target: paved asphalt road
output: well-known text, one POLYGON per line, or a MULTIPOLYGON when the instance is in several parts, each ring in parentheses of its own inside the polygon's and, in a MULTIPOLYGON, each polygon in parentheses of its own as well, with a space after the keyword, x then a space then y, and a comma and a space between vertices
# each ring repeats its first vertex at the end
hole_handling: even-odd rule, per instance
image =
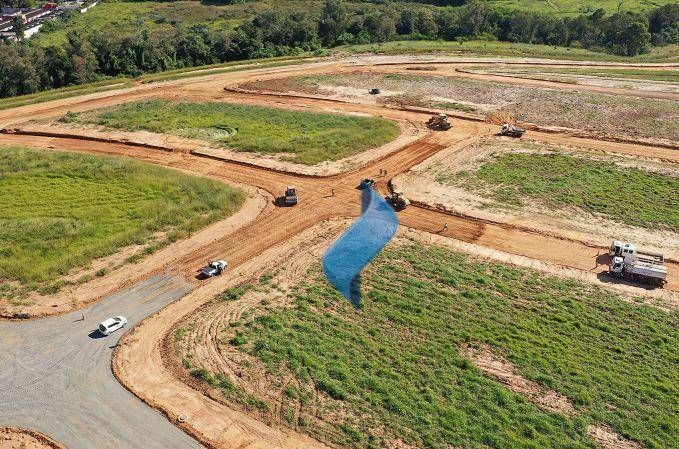
POLYGON ((110 368, 112 349, 123 333, 142 319, 187 293, 189 286, 168 276, 157 276, 110 296, 83 310, 86 319, 81 322, 81 311, 53 318, 24 322, 0 322, 0 426, 17 426, 34 429, 44 433, 72 449, 173 449, 200 448, 199 444, 173 425, 163 416, 147 406, 121 386, 114 377, 110 368), (94 331, 105 318, 122 314, 129 320, 128 327, 106 337, 94 331))

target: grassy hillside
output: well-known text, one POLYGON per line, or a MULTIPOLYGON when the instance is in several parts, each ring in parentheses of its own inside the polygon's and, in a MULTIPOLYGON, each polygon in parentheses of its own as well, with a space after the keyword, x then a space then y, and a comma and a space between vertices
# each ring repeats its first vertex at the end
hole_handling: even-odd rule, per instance
MULTIPOLYGON (((240 368, 237 387, 227 379, 198 370, 194 374, 221 388, 226 397, 270 417, 342 447, 368 448, 389 447, 440 448, 594 448, 593 442, 585 434, 586 425, 605 422, 623 436, 642 443, 646 448, 673 448, 679 445, 676 411, 679 406, 679 315, 625 302, 614 295, 583 284, 501 264, 483 261, 445 249, 411 243, 390 247, 379 256, 362 275, 363 309, 357 310, 328 285, 320 269, 312 270, 291 293, 291 305, 281 308, 262 305, 261 309, 222 330, 222 354, 249 353, 247 360, 233 356, 240 368), (513 364, 518 374, 570 399, 577 411, 575 415, 548 413, 479 371, 459 354, 458 344, 487 344, 513 364)), ((221 301, 238 300, 243 289, 225 294, 221 301)))
MULTIPOLYGON (((572 16, 592 12, 599 8, 603 9, 608 13, 613 13, 617 11, 620 0, 599 0, 595 1, 589 0, 488 0, 489 3, 507 8, 530 11, 541 11, 560 14, 566 16, 572 16)), ((622 2, 621 11, 643 11, 667 4, 677 2, 674 0, 655 0, 651 1, 643 0, 630 0, 622 2)))
POLYGON ((653 47, 649 53, 633 57, 628 57, 591 51, 586 49, 543 45, 479 40, 454 42, 450 41, 397 41, 375 44, 354 45, 338 47, 332 51, 339 52, 350 52, 361 53, 368 52, 384 54, 411 53, 428 53, 435 52, 455 54, 476 54, 494 56, 531 57, 538 58, 572 60, 636 62, 668 62, 679 61, 679 45, 671 45, 660 47, 653 47))
POLYGON ((22 291, 37 289, 53 291, 61 285, 56 280, 74 268, 87 266, 93 259, 113 254, 122 247, 147 242, 155 232, 164 232, 166 241, 172 241, 238 210, 246 197, 243 192, 211 180, 189 176, 155 166, 114 158, 68 153, 49 153, 17 148, 1 148, 0 169, 0 279, 20 282, 20 287, 2 286, 0 295, 12 296, 22 291))
POLYGON ((177 103, 157 100, 147 102, 123 104, 83 120, 107 127, 132 131, 140 129, 160 133, 166 132, 186 137, 203 139, 241 151, 268 154, 280 154, 286 160, 304 164, 315 164, 326 161, 337 160, 386 143, 398 136, 399 128, 397 124, 388 120, 335 114, 302 112, 282 109, 220 103, 177 103))
MULTIPOLYGON (((38 34, 34 40, 44 45, 64 42, 67 30, 80 30, 86 33, 94 31, 110 31, 119 34, 125 34, 145 27, 151 32, 172 30, 177 25, 206 24, 214 28, 228 29, 255 15, 269 10, 288 11, 310 11, 317 12, 321 10, 324 0, 253 0, 226 4, 226 2, 205 2, 193 0, 183 0, 170 2, 105 0, 89 11, 71 20, 59 31, 38 34)), ((568 16, 572 16, 593 11, 598 8, 604 8, 609 14, 617 11, 618 0, 591 1, 585 0, 487 0, 492 4, 506 8, 530 11, 543 11, 568 16)), ((656 0, 652 2, 641 0, 630 0, 623 4, 623 10, 644 11, 666 4, 676 2, 676 0, 656 0)), ((372 10, 381 7, 368 1, 353 1, 348 5, 353 12, 361 9, 372 10)), ((411 2, 403 1, 402 3, 415 3, 419 6, 427 2, 411 2)))

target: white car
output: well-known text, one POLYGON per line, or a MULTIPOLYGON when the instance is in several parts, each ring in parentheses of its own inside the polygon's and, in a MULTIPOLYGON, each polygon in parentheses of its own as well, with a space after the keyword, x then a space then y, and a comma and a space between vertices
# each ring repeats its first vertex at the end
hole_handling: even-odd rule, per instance
POLYGON ((122 316, 117 316, 115 317, 109 318, 104 321, 100 323, 98 329, 102 335, 106 336, 117 330, 122 328, 126 326, 127 322, 126 318, 122 316))
POLYGON ((205 267, 201 271, 202 275, 206 277, 211 277, 221 275, 223 271, 225 271, 228 265, 227 261, 221 260, 211 262, 205 267))

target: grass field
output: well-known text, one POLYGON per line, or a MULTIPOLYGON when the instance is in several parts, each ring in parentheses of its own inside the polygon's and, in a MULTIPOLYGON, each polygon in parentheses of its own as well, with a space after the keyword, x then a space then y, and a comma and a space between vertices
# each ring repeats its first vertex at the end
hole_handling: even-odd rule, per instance
POLYGON ((13 288, 7 285, 0 289, 0 295, 10 296, 31 290, 51 292, 61 287, 59 277, 78 267, 86 267, 94 259, 110 255, 125 246, 147 242, 155 232, 165 231, 168 243, 238 210, 245 199, 245 193, 211 180, 187 176, 174 171, 121 159, 70 153, 49 153, 17 148, 2 148, 0 166, 0 279, 20 282, 21 287, 13 288))
POLYGON ((74 86, 58 89, 54 89, 37 93, 19 96, 0 99, 0 110, 7 109, 54 100, 62 99, 66 98, 128 87, 133 85, 132 81, 128 78, 118 78, 87 84, 74 86))
POLYGON ((124 104, 85 119, 91 123, 128 131, 143 130, 159 133, 170 133, 186 137, 203 139, 241 151, 274 155, 281 154, 282 159, 309 165, 340 159, 386 143, 398 136, 399 128, 397 124, 388 120, 333 114, 304 112, 281 109, 223 103, 177 103, 160 100, 152 100, 147 102, 124 104))
MULTIPOLYGON (((595 447, 585 434, 586 425, 605 422, 623 436, 643 443, 646 448, 671 448, 679 446, 679 426, 676 413, 679 406, 679 315, 622 301, 614 295, 583 284, 501 264, 481 261, 450 250, 413 243, 388 247, 362 275, 363 309, 357 310, 327 284, 319 268, 313 269, 293 291, 291 305, 283 308, 267 306, 224 329, 219 339, 228 347, 219 352, 228 355, 233 350, 251 355, 247 360, 234 356, 242 370, 239 379, 260 394, 245 401, 249 408, 338 446, 362 448, 401 447, 434 448, 576 448, 595 447), (458 343, 489 344, 507 357, 520 375, 570 398, 579 413, 573 416, 547 413, 483 374, 459 355, 458 343)), ((227 399, 244 404, 242 390, 223 377, 198 369, 193 374, 220 388, 227 399)), ((247 288, 225 294, 219 301, 237 300, 247 288)))
POLYGON ((453 184, 475 192, 480 192, 502 204, 520 206, 526 201, 536 201, 550 208, 561 209, 568 206, 574 206, 592 214, 597 214, 627 224, 654 229, 663 228, 679 232, 679 177, 629 168, 622 168, 612 163, 571 156, 554 152, 550 154, 505 153, 483 162, 477 170, 459 172, 450 177, 439 176, 438 181, 453 184))
POLYGON ((526 57, 567 60, 612 61, 627 62, 674 62, 679 61, 679 45, 671 45, 660 47, 653 47, 649 53, 633 57, 619 56, 591 51, 586 49, 494 41, 473 40, 456 42, 448 41, 397 41, 380 44, 368 44, 336 47, 333 52, 373 53, 386 54, 411 53, 440 53, 497 56, 526 57))

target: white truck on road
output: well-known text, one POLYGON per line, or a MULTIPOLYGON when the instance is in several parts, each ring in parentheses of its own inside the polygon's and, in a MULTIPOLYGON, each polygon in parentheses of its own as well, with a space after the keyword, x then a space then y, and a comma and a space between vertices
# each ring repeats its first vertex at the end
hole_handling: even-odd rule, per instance
POLYGON ((636 245, 632 243, 625 243, 616 240, 612 242, 609 251, 611 258, 609 266, 609 273, 626 279, 644 281, 662 287, 667 281, 667 270, 664 264, 664 259, 663 255, 659 253, 637 250, 636 245))

